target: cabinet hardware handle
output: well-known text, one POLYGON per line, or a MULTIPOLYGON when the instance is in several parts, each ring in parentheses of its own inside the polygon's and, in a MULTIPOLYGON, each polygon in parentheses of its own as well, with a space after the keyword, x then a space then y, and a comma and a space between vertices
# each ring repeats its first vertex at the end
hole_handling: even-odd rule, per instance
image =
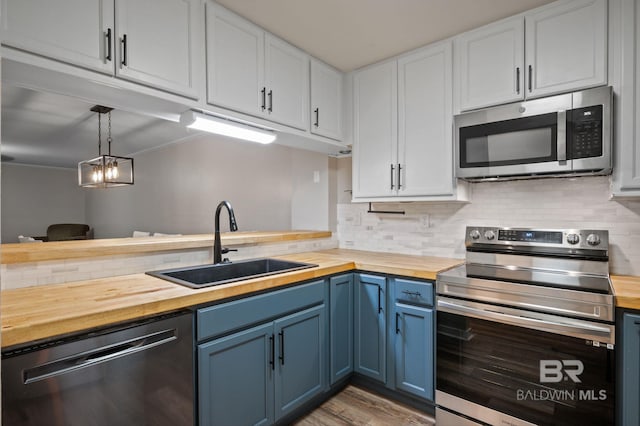
POLYGON ((316 117, 316 119, 314 125, 315 127, 319 127, 319 108, 317 108, 314 110, 316 117))
POLYGON ((401 174, 402 168, 400 162, 398 165, 398 178, 397 182, 398 189, 399 191, 402 187, 401 178, 401 174))
POLYGON ((121 62, 122 66, 127 66, 127 36, 128 35, 124 34, 121 39, 122 51, 122 60, 121 62))
POLYGON ((111 28, 108 28, 105 37, 106 37, 107 47, 107 54, 105 57, 106 61, 111 61, 112 59, 112 32, 111 28))
POLYGON ((519 94, 520 94, 520 67, 516 67, 516 93, 519 94))
POLYGON ((399 329, 399 318, 400 314, 398 313, 396 313, 395 318, 395 333, 398 334, 399 334, 400 330, 399 329))
POLYGON ((636 325, 640 325, 640 321, 634 321, 635 326, 636 325))
POLYGON ((273 110, 273 92, 271 89, 268 94, 269 102, 269 106, 268 111, 270 114, 273 110))
POLYGON ((270 360, 269 362, 272 370, 275 370, 275 347, 274 336, 272 333, 270 337, 269 336, 270 343, 271 355, 270 360))
POLYGON ((261 108, 263 112, 266 108, 266 87, 262 87, 264 88, 261 91, 262 99, 262 103, 261 108))
POLYGON ((393 190, 394 188, 394 171, 395 169, 393 164, 391 164, 390 176, 390 180, 391 184, 390 185, 390 189, 393 190))
POLYGON ((420 297, 421 295, 421 293, 419 292, 414 292, 406 290, 403 290, 402 293, 408 296, 413 296, 420 297))
POLYGON ((379 285, 378 288, 378 313, 380 313, 382 312, 381 297, 382 289, 379 285))
POLYGON ((529 65, 528 68, 529 75, 528 76, 528 88, 529 92, 532 92, 532 65, 529 65))
POLYGON ((284 360, 284 332, 283 330, 278 333, 280 338, 280 352, 279 359, 281 363, 281 365, 284 365, 285 361, 284 360))

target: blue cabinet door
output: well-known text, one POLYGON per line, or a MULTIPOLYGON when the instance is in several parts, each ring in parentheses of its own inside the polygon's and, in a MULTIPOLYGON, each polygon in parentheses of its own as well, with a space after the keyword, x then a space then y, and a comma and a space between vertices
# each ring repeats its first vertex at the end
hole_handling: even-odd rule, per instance
POLYGON ((329 317, 330 337, 330 383, 333 384, 353 372, 353 274, 347 274, 330 278, 330 313, 329 317))
POLYGON ((423 398, 433 401, 434 379, 433 371, 434 365, 434 347, 433 343, 434 331, 434 314, 432 309, 396 303, 395 308, 395 372, 396 388, 400 389, 423 398))
POLYGON ((275 320, 274 329, 276 340, 275 410, 276 420, 287 414, 315 396, 323 392, 324 387, 326 347, 325 342, 325 304, 275 320))
POLYGON ((640 315, 635 314, 625 313, 623 316, 623 338, 622 345, 623 349, 622 360, 622 372, 621 376, 622 384, 622 391, 620 396, 621 402, 620 406, 621 410, 622 425, 627 426, 635 426, 640 425, 640 315))
POLYGON ((219 426, 266 425, 274 422, 273 389, 274 371, 271 364, 272 356, 273 322, 218 339, 198 346, 198 357, 199 379, 198 383, 199 419, 199 426, 219 426))
POLYGON ((387 289, 385 277, 362 274, 355 274, 355 352, 354 371, 385 383, 386 379, 386 353, 385 349, 386 343, 386 335, 385 331, 386 321, 386 295, 387 289))

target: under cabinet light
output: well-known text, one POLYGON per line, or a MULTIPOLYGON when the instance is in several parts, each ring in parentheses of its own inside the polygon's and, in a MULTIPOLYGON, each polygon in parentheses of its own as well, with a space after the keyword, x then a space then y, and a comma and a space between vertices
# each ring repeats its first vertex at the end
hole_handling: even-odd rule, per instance
POLYGON ((181 115, 180 122, 187 127, 199 130, 263 144, 268 144, 273 142, 276 138, 276 134, 271 131, 220 117, 205 114, 193 111, 187 111, 181 115))

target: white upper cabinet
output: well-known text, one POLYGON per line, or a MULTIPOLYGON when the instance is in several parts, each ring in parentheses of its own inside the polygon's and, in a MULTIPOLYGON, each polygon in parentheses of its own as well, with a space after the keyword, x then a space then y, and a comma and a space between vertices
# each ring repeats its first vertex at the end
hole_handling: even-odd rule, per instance
POLYGON ((466 185, 457 185, 453 171, 452 106, 452 41, 446 41, 429 46, 398 58, 356 71, 353 77, 354 94, 353 201, 466 201, 466 185))
POLYGON ((457 60, 456 67, 460 109, 467 110, 524 99, 523 83, 524 79, 524 18, 520 16, 493 24, 462 34, 455 39, 455 50, 457 54, 457 60))
POLYGON ((455 41, 456 55, 455 69, 457 110, 469 110, 478 108, 607 84, 607 0, 565 0, 541 7, 532 12, 497 22, 457 36, 455 41))
POLYGON ((613 40, 615 64, 612 74, 613 79, 615 110, 615 159, 612 183, 612 196, 617 197, 640 197, 640 37, 640 0, 616 0, 612 22, 611 35, 613 40))
POLYGON ((353 162, 353 199, 376 197, 392 196, 396 193, 397 170, 397 61, 389 61, 366 68, 355 73, 353 78, 354 98, 354 125, 353 162))
POLYGON ((114 22, 114 0, 67 0, 63 1, 39 0, 3 0, 1 13, 2 19, 1 37, 2 44, 20 49, 97 71, 113 74, 114 67, 113 60, 108 57, 110 51, 113 58, 114 22), (112 41, 110 50, 109 39, 112 41))
POLYGON ((199 13, 199 0, 116 0, 116 28, 117 32, 116 49, 118 61, 116 67, 116 74, 122 78, 196 98, 194 59, 196 39, 199 35, 196 26, 199 13))
POLYGON ((311 132, 319 135, 338 140, 342 140, 342 118, 343 74, 327 65, 315 59, 311 59, 311 132))
POLYGON ((114 0, 90 0, 61 0, 57 1, 37 0, 5 0, 2 4, 2 44, 71 64, 120 77, 166 91, 196 98, 195 77, 197 26, 199 0, 114 0))
POLYGON ((304 130, 309 129, 309 57, 306 53, 271 35, 266 33, 265 44, 265 85, 267 89, 267 112, 271 120, 304 130))
POLYGON ((452 119, 452 44, 449 40, 398 59, 398 111, 399 119, 398 156, 399 178, 397 187, 399 196, 446 196, 454 194, 452 119))
POLYGON ((207 62, 207 99, 209 103, 217 105, 253 115, 260 114, 266 109, 266 89, 264 85, 264 30, 219 6, 208 2, 206 6, 207 62))
POLYGON ((207 99, 208 103, 266 119, 303 130, 309 130, 309 56, 302 51, 275 37, 253 24, 213 2, 209 1, 206 5, 207 71, 207 99))
POLYGON ((527 15, 526 22, 527 97, 542 96, 584 88, 607 84, 607 0, 575 0, 558 4, 527 15))

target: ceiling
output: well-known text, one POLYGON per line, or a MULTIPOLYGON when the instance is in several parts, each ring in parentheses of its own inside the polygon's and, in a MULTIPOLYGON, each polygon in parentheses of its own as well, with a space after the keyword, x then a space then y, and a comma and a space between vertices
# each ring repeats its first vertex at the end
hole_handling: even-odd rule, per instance
MULTIPOLYGON (((349 71, 411 49, 550 2, 548 0, 217 0, 223 5, 324 61, 343 71, 349 71)), ((2 84, 2 160, 18 163, 73 168, 80 161, 97 156, 97 114, 89 111, 93 105, 71 97, 19 88, 2 84)), ((116 110, 112 114, 113 154, 124 156, 182 139, 191 135, 177 123, 116 110)))
POLYGON ((551 2, 553 0, 216 0, 221 4, 322 60, 343 71, 349 71, 424 45, 551 2))

